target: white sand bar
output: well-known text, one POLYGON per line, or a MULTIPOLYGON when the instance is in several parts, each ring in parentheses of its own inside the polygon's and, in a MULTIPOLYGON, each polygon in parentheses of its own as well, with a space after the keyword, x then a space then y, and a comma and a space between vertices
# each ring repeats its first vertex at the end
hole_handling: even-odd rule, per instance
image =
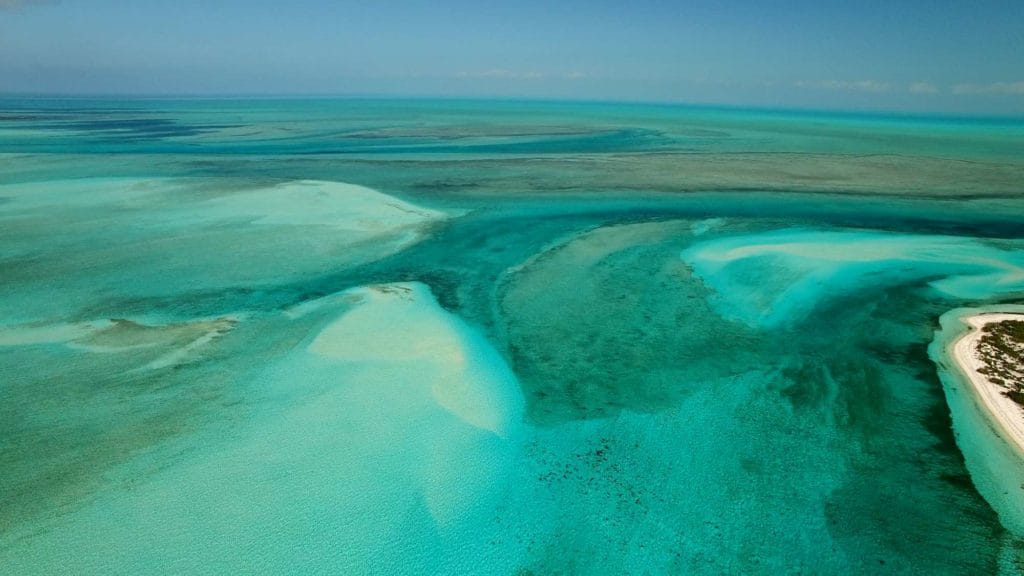
POLYGON ((1011 320, 1024 320, 1024 314, 994 313, 985 313, 961 318, 961 321, 970 326, 971 330, 952 344, 952 352, 958 366, 965 375, 990 416, 1007 441, 1016 447, 1020 453, 1024 455, 1024 408, 1003 394, 1004 388, 989 382, 987 378, 977 371, 985 365, 978 357, 977 347, 982 336, 982 329, 986 324, 1011 320))

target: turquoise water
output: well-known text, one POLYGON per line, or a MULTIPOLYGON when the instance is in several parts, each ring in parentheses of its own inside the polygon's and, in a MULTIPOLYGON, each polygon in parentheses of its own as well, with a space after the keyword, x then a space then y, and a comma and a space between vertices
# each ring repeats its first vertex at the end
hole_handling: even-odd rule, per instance
POLYGON ((461 101, 0 99, 0 520, 0 565, 11 574, 946 574, 1017 574, 1024 569, 1024 465, 992 431, 952 369, 943 347, 958 333, 957 310, 1024 302, 1024 123, 1019 121, 892 117, 637 105, 461 101))

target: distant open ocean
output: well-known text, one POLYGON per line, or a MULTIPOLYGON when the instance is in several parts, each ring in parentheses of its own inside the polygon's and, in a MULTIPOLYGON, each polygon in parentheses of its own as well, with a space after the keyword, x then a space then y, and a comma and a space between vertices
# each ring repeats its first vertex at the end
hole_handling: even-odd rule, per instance
POLYGON ((956 308, 1024 304, 1024 120, 941 118, 632 104, 450 100, 4 98, 0 99, 0 574, 45 574, 462 574, 536 576, 567 574, 1018 574, 1024 571, 1024 462, 994 431, 949 362, 944 346, 963 329, 938 322, 956 308))

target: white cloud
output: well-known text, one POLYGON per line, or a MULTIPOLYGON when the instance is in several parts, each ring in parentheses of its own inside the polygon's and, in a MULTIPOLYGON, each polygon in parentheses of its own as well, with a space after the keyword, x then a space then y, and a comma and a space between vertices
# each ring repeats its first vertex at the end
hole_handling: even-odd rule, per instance
POLYGON ((0 10, 15 10, 34 5, 50 4, 56 2, 56 0, 0 0, 0 10))
POLYGON ((469 72, 465 71, 456 73, 455 77, 461 79, 497 79, 523 81, 549 79, 576 80, 586 79, 590 77, 587 73, 579 71, 574 71, 565 73, 549 74, 537 71, 521 71, 497 68, 480 71, 469 72))
POLYGON ((915 82, 909 85, 908 92, 916 94, 935 94, 939 92, 939 89, 934 85, 928 82, 915 82))
POLYGON ((479 72, 461 72, 456 75, 459 78, 480 78, 499 79, 522 80, 529 80, 542 79, 545 75, 539 72, 531 71, 516 71, 504 69, 491 69, 479 72))
POLYGON ((891 90, 891 85, 887 83, 874 80, 858 80, 854 81, 846 80, 826 80, 810 81, 802 80, 796 82, 795 85, 800 88, 823 90, 876 93, 887 92, 891 90))
POLYGON ((1024 81, 1016 82, 999 82, 987 84, 958 84, 953 87, 953 93, 960 95, 1024 95, 1024 81))

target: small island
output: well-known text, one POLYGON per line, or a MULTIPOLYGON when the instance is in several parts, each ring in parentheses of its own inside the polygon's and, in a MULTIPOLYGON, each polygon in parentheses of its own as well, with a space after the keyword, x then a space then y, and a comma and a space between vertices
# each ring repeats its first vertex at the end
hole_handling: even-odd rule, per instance
POLYGON ((971 327, 970 331, 954 343, 953 356, 991 416, 1003 431, 1006 438, 1024 453, 1024 314, 986 313, 966 317, 961 320, 971 327))
POLYGON ((990 322, 984 325, 980 339, 977 345, 976 353, 985 366, 978 370, 991 383, 1004 388, 1003 394, 1024 407, 1024 354, 1024 315, 1021 319, 990 322))

